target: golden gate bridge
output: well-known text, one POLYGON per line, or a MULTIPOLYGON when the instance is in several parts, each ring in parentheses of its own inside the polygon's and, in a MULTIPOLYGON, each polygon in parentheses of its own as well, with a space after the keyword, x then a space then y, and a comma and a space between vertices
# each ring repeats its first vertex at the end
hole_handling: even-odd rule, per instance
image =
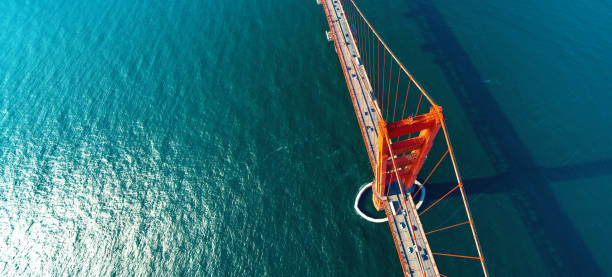
POLYGON ((451 144, 442 109, 412 76, 368 21, 353 0, 316 0, 323 6, 330 30, 326 33, 328 40, 333 41, 344 75, 374 175, 374 180, 371 184, 373 204, 376 209, 385 212, 404 274, 406 276, 447 276, 440 273, 435 260, 436 255, 473 260, 480 263, 484 277, 488 275, 482 252, 451 144), (466 219, 451 225, 426 232, 421 221, 421 216, 450 195, 459 191, 466 219), (428 241, 428 235, 442 231, 446 231, 464 225, 469 225, 476 254, 464 254, 433 252, 428 241), (419 212, 414 200, 420 192, 422 197, 425 186, 431 177, 443 170, 440 166, 447 157, 451 157, 448 171, 456 178, 456 185, 429 206, 419 212), (445 150, 421 183, 417 179, 433 146, 440 131, 445 150))

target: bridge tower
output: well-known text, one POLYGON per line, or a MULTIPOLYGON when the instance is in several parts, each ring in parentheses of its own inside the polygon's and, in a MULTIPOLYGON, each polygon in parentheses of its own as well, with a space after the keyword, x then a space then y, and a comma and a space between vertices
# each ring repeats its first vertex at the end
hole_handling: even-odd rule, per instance
POLYGON ((375 175, 375 181, 373 187, 373 202, 377 210, 382 210, 386 200, 391 184, 395 182, 403 186, 403 191, 411 191, 418 175, 425 161, 443 121, 442 107, 438 106, 431 106, 429 112, 424 114, 387 124, 384 120, 379 121, 378 150, 378 156, 375 175), (391 159, 390 152, 394 154, 394 160, 391 159), (399 182, 395 179, 400 178, 399 182))

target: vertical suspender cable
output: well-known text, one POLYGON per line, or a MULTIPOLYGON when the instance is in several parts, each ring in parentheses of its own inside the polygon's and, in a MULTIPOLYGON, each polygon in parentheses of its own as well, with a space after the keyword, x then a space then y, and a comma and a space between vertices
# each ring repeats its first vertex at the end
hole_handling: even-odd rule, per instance
POLYGON ((444 159, 449 152, 448 149, 439 160, 432 170, 430 172, 416 192, 413 195, 413 199, 423 187, 425 187, 426 184, 429 179, 433 174, 444 159))
MULTIPOLYGON (((363 34, 360 33, 362 33, 361 24, 359 24, 359 21, 356 21, 355 23, 356 27, 354 28, 358 29, 357 32, 357 33, 359 36, 359 44, 357 44, 357 49, 359 49, 359 54, 360 52, 361 54, 361 49, 358 48, 360 48, 363 43, 363 34)), ((359 17, 358 17, 354 20, 359 20, 359 17)))
POLYGON ((352 24, 355 30, 356 34, 356 37, 355 35, 357 46, 356 44, 357 51, 359 48, 360 43, 361 45, 361 38, 359 29, 356 23, 356 18, 354 18, 352 22, 352 24))
POLYGON ((423 95, 422 93, 421 93, 416 109, 414 116, 417 116, 418 114, 419 109, 423 95))
MULTIPOLYGON (((385 77, 386 59, 386 51, 383 51, 383 62, 382 73, 381 77, 382 83, 381 97, 384 98, 385 83, 384 82, 385 77)), ((383 102, 383 107, 380 108, 384 109, 384 101, 383 102)), ((385 120, 387 119, 385 118, 384 118, 385 120)))
POLYGON ((390 105, 390 95, 391 81, 393 65, 393 61, 391 58, 390 62, 389 77, 388 88, 387 101, 388 105, 387 103, 386 115, 385 116, 387 121, 390 105))
POLYGON ((365 50, 366 67, 366 71, 369 76, 370 72, 370 47, 369 38, 370 40, 369 30, 363 21, 362 19, 362 24, 364 24, 364 27, 366 31, 365 36, 366 34, 366 42, 364 50, 365 50))
POLYGON ((408 81, 408 86, 406 92, 404 105, 401 118, 399 119, 402 120, 404 119, 405 108, 406 110, 407 99, 409 94, 411 82, 410 78, 408 81))
POLYGON ((430 172, 428 176, 427 176, 423 182, 421 187, 419 189, 425 186, 425 185, 429 179, 433 174, 444 159, 449 152, 448 148, 447 150, 442 156, 431 171, 430 172))
POLYGON ((398 75, 397 80, 396 93, 394 102, 394 106, 393 113, 392 122, 396 121, 395 120, 395 116, 397 101, 399 89, 399 85, 401 69, 398 65, 398 75))
MULTIPOLYGON (((364 26, 365 38, 366 36, 364 47, 364 57, 365 65, 364 63, 365 70, 368 76, 370 76, 369 67, 369 57, 370 59, 369 48, 370 44, 369 43, 369 31, 363 22, 363 20, 362 19, 362 23, 364 26)), ((370 86, 371 84, 371 77, 370 79, 370 86)))
POLYGON ((377 98, 380 99, 380 95, 379 97, 380 91, 379 86, 380 80, 379 76, 380 71, 379 54, 379 46, 380 44, 377 40, 377 59, 376 82, 377 98))
MULTIPOLYGON (((374 66, 375 62, 373 52, 374 54, 374 37, 372 33, 371 35, 371 53, 370 64, 371 62, 370 68, 370 72, 372 75, 372 76, 371 80, 374 82, 374 66)), ((372 88, 374 91, 374 84, 373 82, 372 84, 372 88)))

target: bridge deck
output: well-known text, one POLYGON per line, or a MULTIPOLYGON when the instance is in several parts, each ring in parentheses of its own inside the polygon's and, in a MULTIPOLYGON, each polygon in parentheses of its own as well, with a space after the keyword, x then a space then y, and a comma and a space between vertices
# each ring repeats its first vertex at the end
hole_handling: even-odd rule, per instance
MULTIPOLYGON (((340 60, 360 127, 371 163, 373 169, 375 169, 377 162, 378 124, 379 118, 376 112, 377 103, 372 93, 372 88, 366 71, 360 60, 361 60, 352 31, 346 19, 342 5, 339 0, 325 0, 321 2, 325 7, 326 15, 330 25, 335 47, 340 60)), ((410 197, 406 197, 408 211, 404 212, 399 203, 401 195, 397 193, 390 195, 385 207, 393 235, 406 276, 440 276, 433 258, 416 209, 410 197), (421 254, 425 275, 421 271, 420 262, 417 253, 421 254), (397 205, 398 208, 391 209, 391 205, 397 205), (412 231, 417 241, 413 241, 412 231), (394 210, 399 212, 394 214, 394 210)))
POLYGON ((344 11, 339 0, 327 0, 322 3, 326 6, 327 17, 332 27, 332 35, 343 69, 344 74, 348 84, 351 97, 366 145, 367 151, 371 162, 372 168, 375 168, 377 156, 378 122, 380 120, 376 114, 376 104, 370 96, 372 89, 367 74, 363 65, 360 61, 361 57, 357 49, 355 41, 350 27, 345 17, 344 11))
POLYGON ((394 194, 389 196, 386 206, 390 226, 393 233, 397 249, 399 252, 402 263, 407 264, 408 268, 404 268, 406 276, 412 276, 416 277, 425 276, 422 272, 418 255, 420 254, 426 276, 439 276, 438 270, 434 261, 427 241, 422 231, 422 227, 416 210, 410 197, 406 198, 408 209, 406 213, 400 201, 401 194, 394 194), (413 234, 416 241, 413 238, 413 234))

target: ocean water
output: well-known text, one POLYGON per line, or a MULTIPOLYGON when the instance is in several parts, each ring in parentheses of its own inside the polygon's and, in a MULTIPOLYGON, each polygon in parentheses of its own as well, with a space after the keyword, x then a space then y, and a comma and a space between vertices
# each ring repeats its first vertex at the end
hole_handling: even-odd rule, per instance
MULTIPOLYGON (((323 33, 327 28, 323 11, 314 1, 83 1, 45 0, 30 2, 0 1, 0 274, 4 276, 59 275, 341 276, 402 275, 387 224, 368 224, 353 212, 352 203, 359 187, 373 178, 337 56, 323 33)), ((612 216, 608 200, 612 195, 612 131, 610 124, 612 41, 611 4, 606 1, 546 3, 527 1, 363 1, 358 1, 367 17, 437 102, 443 105, 491 276, 610 276, 612 216)), ((439 257, 440 272, 449 276, 469 276, 479 268, 470 261, 439 257)), ((430 242, 442 252, 454 253, 455 236, 441 233, 430 242)), ((423 218, 425 226, 438 226, 455 217, 457 213, 437 211, 423 218)), ((434 196, 445 191, 433 182, 427 190, 434 196)))

